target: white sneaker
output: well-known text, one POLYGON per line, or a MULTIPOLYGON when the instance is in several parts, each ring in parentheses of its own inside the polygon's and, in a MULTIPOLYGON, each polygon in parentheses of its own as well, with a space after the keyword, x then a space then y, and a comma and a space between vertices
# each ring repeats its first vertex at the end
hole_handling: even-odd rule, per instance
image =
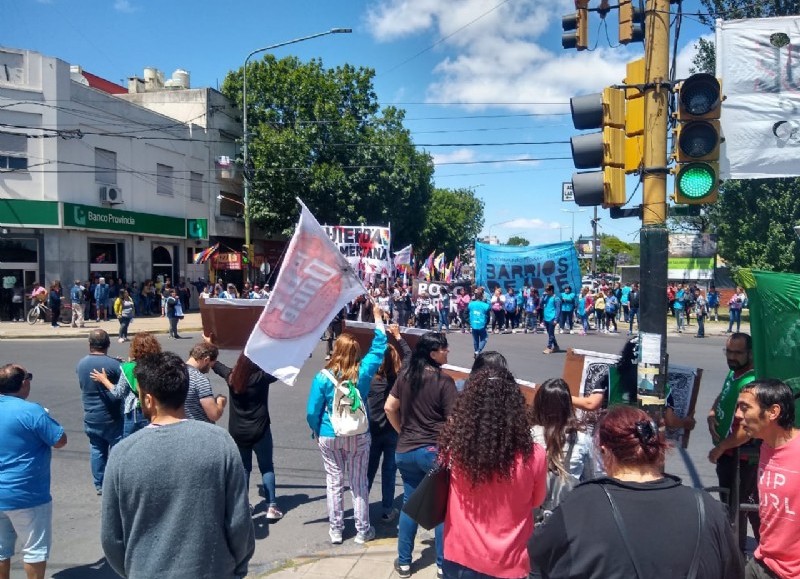
POLYGON ((575 333, 574 330, 569 330, 569 334, 571 334, 571 335, 575 333))
POLYGON ((363 544, 370 541, 374 539, 376 534, 374 527, 370 526, 368 530, 364 533, 358 532, 354 540, 355 544, 363 544))
POLYGON ((343 540, 342 535, 342 530, 337 530, 330 528, 329 530, 329 534, 332 544, 342 544, 343 540))

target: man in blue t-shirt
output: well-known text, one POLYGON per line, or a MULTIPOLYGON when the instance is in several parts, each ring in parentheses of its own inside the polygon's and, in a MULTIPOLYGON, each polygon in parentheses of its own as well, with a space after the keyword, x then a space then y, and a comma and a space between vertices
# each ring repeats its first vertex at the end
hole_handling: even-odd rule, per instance
POLYGON ((103 384, 92 379, 91 374, 93 370, 104 371, 109 381, 114 384, 118 382, 121 370, 119 361, 107 355, 110 339, 106 331, 101 329, 94 329, 89 334, 89 354, 80 360, 76 368, 84 411, 84 429, 90 441, 90 461, 94 485, 98 495, 102 494, 102 486, 105 468, 110 450, 122 438, 123 424, 122 401, 111 396, 103 384))
POLYGON ((21 544, 24 570, 28 577, 44 577, 51 545, 52 499, 50 492, 50 475, 51 447, 61 448, 67 444, 66 432, 40 405, 25 401, 30 394, 32 375, 18 365, 8 364, 0 368, 0 467, 0 577, 10 577, 10 560, 13 555, 17 538, 21 544))
POLYGON ((483 287, 479 287, 475 291, 473 299, 469 303, 468 307, 469 321, 473 337, 474 353, 474 357, 477 358, 478 354, 483 351, 488 340, 488 336, 486 328, 487 324, 490 306, 485 300, 483 287))

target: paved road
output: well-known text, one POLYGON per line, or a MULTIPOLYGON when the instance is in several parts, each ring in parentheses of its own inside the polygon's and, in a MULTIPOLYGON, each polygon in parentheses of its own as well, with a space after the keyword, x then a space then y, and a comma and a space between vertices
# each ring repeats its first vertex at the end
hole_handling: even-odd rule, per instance
MULTIPOLYGON (((99 544, 99 497, 95 496, 90 474, 88 441, 83 432, 79 390, 74 371, 76 362, 87 350, 85 338, 52 340, 2 340, 0 362, 14 361, 22 364, 34 374, 31 399, 45 405, 67 430, 69 441, 67 448, 53 452, 54 549, 47 573, 59 579, 101 579, 117 577, 104 562, 99 544)), ((312 554, 328 549, 324 475, 318 450, 303 419, 307 386, 323 362, 324 347, 321 343, 301 373, 294 387, 277 384, 272 387, 270 401, 279 497, 287 516, 278 523, 266 524, 263 507, 253 485, 251 501, 258 506, 255 519, 257 546, 251 569, 252 574, 266 571, 291 558, 312 554)), ((688 452, 673 451, 668 458, 668 470, 684 478, 685 482, 706 485, 716 484, 713 468, 705 458, 711 445, 703 417, 720 388, 726 371, 723 353, 724 338, 721 325, 710 328, 711 337, 698 341, 687 335, 670 336, 669 350, 672 363, 705 368, 698 402, 699 426, 692 435, 688 452)), ((504 352, 516 376, 540 382, 549 377, 561 375, 564 359, 563 354, 543 355, 544 335, 491 335, 488 348, 504 352)), ((617 353, 626 339, 620 335, 587 336, 563 335, 558 337, 562 348, 575 347, 617 353)), ((471 365, 472 352, 470 336, 460 334, 450 334, 450 363, 465 366, 471 365)), ((198 333, 189 333, 190 339, 171 341, 160 335, 164 347, 186 356, 192 344, 200 337, 198 333)), ((372 497, 373 519, 378 520, 380 484, 376 481, 372 497)), ((125 357, 128 347, 113 342, 110 354, 125 357)), ((226 390, 220 379, 212 375, 211 380, 216 392, 222 393, 226 390)), ((377 523, 379 537, 391 536, 396 532, 377 523)), ((223 362, 234 363, 235 353, 227 351, 220 356, 223 362)), ((345 540, 356 533, 350 521, 345 532, 345 540)), ((23 577, 15 559, 13 577, 23 577)), ((227 412, 220 422, 220 426, 227 426, 227 412)), ((179 544, 180 536, 170 538, 179 544)))

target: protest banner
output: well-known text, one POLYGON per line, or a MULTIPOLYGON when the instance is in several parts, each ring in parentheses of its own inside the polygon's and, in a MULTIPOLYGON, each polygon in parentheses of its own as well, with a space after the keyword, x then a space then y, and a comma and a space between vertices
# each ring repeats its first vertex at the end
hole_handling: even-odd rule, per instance
POLYGON ((300 219, 269 300, 251 334, 245 347, 245 354, 266 372, 291 385, 334 315, 350 301, 366 291, 352 267, 311 213, 300 200, 302 208, 300 219))
POLYGON ((490 292, 499 286, 504 290, 511 287, 518 291, 527 286, 542 291, 546 285, 552 283, 559 294, 567 284, 576 292, 581 286, 581 274, 576 249, 570 241, 551 244, 529 247, 521 246, 493 245, 476 242, 476 285, 487 287, 490 292))
POLYGON ((391 240, 390 227, 370 226, 337 226, 325 226, 325 231, 333 243, 346 258, 355 271, 359 272, 362 278, 370 278, 377 275, 387 277, 393 275, 394 267, 390 254, 390 244, 391 240))

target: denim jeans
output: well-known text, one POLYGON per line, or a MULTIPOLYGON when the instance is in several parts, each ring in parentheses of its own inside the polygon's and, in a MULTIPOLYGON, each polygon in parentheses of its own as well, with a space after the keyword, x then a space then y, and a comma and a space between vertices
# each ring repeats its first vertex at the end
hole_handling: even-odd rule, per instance
POLYGON ((120 324, 119 333, 119 337, 122 338, 127 339, 128 335, 128 328, 133 318, 127 316, 123 316, 119 318, 119 326, 120 324))
POLYGON ((439 319, 439 330, 440 332, 445 328, 449 329, 449 309, 442 309, 438 311, 439 319))
POLYGON ((588 314, 584 313, 580 316, 583 332, 586 333, 589 331, 589 327, 588 314))
POLYGON ((474 348, 474 352, 478 353, 482 352, 486 345, 488 338, 487 328, 484 328, 479 330, 475 329, 472 329, 473 342, 474 348))
POLYGON ((547 348, 550 349, 559 349, 559 347, 555 337, 555 320, 551 320, 549 321, 545 320, 544 322, 548 337, 547 348))
POLYGON ((629 314, 629 332, 633 334, 634 317, 638 325, 639 319, 638 308, 631 307, 629 314))
POLYGON ((140 408, 134 408, 132 411, 124 415, 122 438, 125 438, 147 426, 149 423, 148 419, 144 416, 140 408))
POLYGON ((94 485, 98 489, 102 489, 105 468, 108 460, 109 453, 112 447, 122 439, 123 425, 123 420, 99 423, 91 422, 84 422, 84 429, 89 439, 90 447, 90 462, 94 485))
MULTIPOLYGON (((396 452, 396 462, 402 478, 404 489, 403 505, 405 504, 424 477, 436 464, 438 449, 434 446, 420 447, 405 453, 396 452)), ((413 551, 418 524, 405 513, 401 511, 398 528, 398 557, 400 565, 410 565, 413 551)), ((437 566, 441 567, 443 563, 443 523, 435 528, 435 545, 437 566)))
POLYGON ((741 309, 729 309, 729 323, 728 332, 731 332, 734 323, 736 323, 736 331, 739 332, 741 323, 741 309))
POLYGON ((470 568, 445 559, 442 567, 444 579, 498 579, 494 576, 485 574, 476 571, 470 568))
POLYGON ((370 450, 367 476, 369 488, 371 490, 382 456, 381 478, 381 492, 383 513, 387 514, 391 512, 394 504, 397 468, 395 457, 398 435, 390 426, 385 432, 373 435, 370 450))
POLYGON ((246 475, 247 487, 249 490, 250 475, 252 471, 252 455, 255 453, 259 469, 262 474, 262 482, 267 500, 268 505, 276 505, 276 483, 273 460, 273 440, 270 427, 268 427, 260 440, 253 447, 238 447, 246 475))
POLYGON ((698 329, 697 336, 700 337, 704 337, 704 325, 705 315, 698 315, 697 317, 698 329))
POLYGON ((684 313, 682 309, 675 309, 675 314, 677 326, 677 329, 679 332, 682 331, 684 325, 683 320, 683 315, 684 313))

